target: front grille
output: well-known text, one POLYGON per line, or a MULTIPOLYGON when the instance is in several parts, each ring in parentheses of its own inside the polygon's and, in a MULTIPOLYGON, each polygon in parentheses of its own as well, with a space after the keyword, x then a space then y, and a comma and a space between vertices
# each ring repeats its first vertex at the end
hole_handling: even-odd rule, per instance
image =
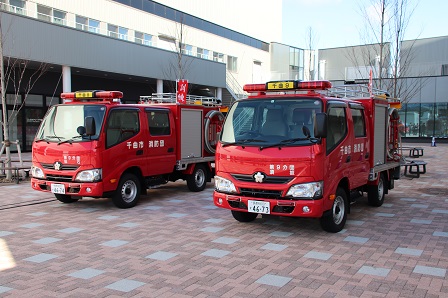
POLYGON ((240 191, 242 196, 249 197, 260 198, 277 199, 281 199, 281 191, 273 190, 256 189, 250 188, 241 188, 240 191))
POLYGON ((51 174, 47 174, 46 177, 48 181, 68 182, 72 182, 72 176, 55 175, 51 174))
MULTIPOLYGON (((74 165, 62 164, 61 168, 58 170, 63 171, 73 171, 78 169, 80 167, 76 165, 74 165)), ((54 170, 54 164, 41 164, 44 169, 49 169, 54 170)))
MULTIPOLYGON (((280 184, 285 184, 291 181, 292 177, 271 176, 270 176, 266 176, 266 177, 263 182, 263 183, 280 184)), ((236 174, 232 174, 232 177, 239 181, 246 182, 255 182, 253 175, 236 174)))

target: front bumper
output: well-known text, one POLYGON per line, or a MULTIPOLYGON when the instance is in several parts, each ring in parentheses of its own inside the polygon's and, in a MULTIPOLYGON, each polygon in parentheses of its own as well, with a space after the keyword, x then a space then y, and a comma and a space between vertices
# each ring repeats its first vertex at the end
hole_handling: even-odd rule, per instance
POLYGON ((81 196, 92 197, 102 197, 104 192, 103 187, 103 182, 94 182, 96 183, 90 182, 83 183, 73 182, 62 182, 50 181, 33 178, 31 178, 31 185, 33 189, 40 191, 48 192, 52 192, 51 189, 51 185, 54 184, 63 185, 65 190, 65 195, 81 196))
POLYGON ((273 215, 295 217, 305 217, 320 218, 323 214, 323 199, 313 200, 297 200, 273 199, 247 197, 236 195, 232 195, 221 193, 214 191, 213 198, 214 204, 218 207, 237 211, 248 212, 248 200, 269 202, 270 208, 270 214, 273 215))

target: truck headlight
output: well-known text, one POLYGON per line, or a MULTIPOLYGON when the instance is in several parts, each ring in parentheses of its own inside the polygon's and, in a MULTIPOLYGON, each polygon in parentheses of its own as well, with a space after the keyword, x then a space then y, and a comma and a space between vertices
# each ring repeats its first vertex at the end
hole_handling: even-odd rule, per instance
POLYGON ((291 186, 286 195, 288 197, 298 198, 305 199, 316 199, 322 197, 323 193, 323 183, 324 182, 320 181, 319 182, 315 182, 302 184, 298 184, 291 186))
POLYGON ((75 179, 76 182, 93 182, 100 181, 102 178, 102 170, 100 169, 90 169, 92 170, 87 170, 79 172, 76 176, 75 179))
POLYGON ((45 175, 41 168, 34 166, 32 166, 31 169, 31 176, 35 178, 45 178, 45 175))
POLYGON ((233 183, 230 180, 217 176, 214 177, 215 181, 215 189, 220 192, 229 193, 235 193, 237 192, 235 187, 233 183))

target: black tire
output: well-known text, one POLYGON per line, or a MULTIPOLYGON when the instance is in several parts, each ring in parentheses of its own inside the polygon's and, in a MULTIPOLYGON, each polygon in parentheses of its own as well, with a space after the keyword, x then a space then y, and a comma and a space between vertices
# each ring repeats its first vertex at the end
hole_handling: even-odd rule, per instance
POLYGON ((197 164, 194 169, 192 174, 188 175, 186 181, 187 179, 187 185, 190 191, 197 192, 204 190, 206 186, 207 180, 207 171, 204 165, 198 164, 197 164))
POLYGON ((54 194, 57 200, 58 200, 63 203, 73 203, 78 201, 79 199, 73 197, 69 195, 59 194, 54 194))
POLYGON ((137 203, 140 197, 141 191, 141 184, 139 180, 136 175, 129 173, 125 173, 121 178, 118 187, 112 196, 112 200, 115 206, 122 209, 134 207, 137 203))
POLYGON ((341 231, 344 227, 346 222, 348 210, 347 195, 344 189, 339 186, 336 192, 336 197, 334 200, 332 208, 328 213, 321 217, 320 221, 322 229, 328 232, 336 233, 341 231))
POLYGON ((369 186, 368 191, 368 204, 371 206, 379 207, 380 206, 384 203, 384 198, 386 190, 387 183, 386 182, 385 176, 384 174, 380 174, 378 185, 373 185, 369 186))
POLYGON ((254 221, 257 218, 258 214, 259 213, 254 213, 237 211, 231 210, 232 214, 235 219, 240 222, 250 222, 254 221))

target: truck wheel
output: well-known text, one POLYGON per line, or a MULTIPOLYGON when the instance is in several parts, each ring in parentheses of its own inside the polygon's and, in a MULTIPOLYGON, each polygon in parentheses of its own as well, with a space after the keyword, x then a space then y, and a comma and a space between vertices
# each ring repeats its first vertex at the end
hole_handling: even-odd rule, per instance
POLYGON ((378 185, 373 185, 369 186, 368 191, 368 204, 372 206, 378 207, 382 205, 384 201, 385 192, 386 182, 384 174, 380 174, 378 185))
POLYGON ((69 195, 59 194, 54 194, 57 200, 58 200, 63 203, 73 203, 78 201, 78 199, 73 197, 69 195))
POLYGON ((259 214, 255 213, 236 211, 232 210, 232 214, 235 219, 240 222, 251 222, 255 220, 258 215, 259 214))
POLYGON ((321 226, 325 231, 329 232, 336 233, 342 230, 345 224, 347 217, 347 195, 343 188, 338 187, 336 194, 336 198, 334 199, 333 206, 329 213, 324 215, 320 220, 321 226))
POLYGON ((206 186, 207 176, 207 172, 204 166, 199 164, 197 164, 194 169, 192 174, 188 175, 187 179, 187 185, 190 191, 197 192, 204 190, 206 186))
POLYGON ((130 208, 135 206, 140 196, 141 190, 141 184, 139 180, 135 175, 130 173, 125 173, 120 180, 119 185, 117 189, 112 196, 112 200, 115 206, 119 208, 130 208))

